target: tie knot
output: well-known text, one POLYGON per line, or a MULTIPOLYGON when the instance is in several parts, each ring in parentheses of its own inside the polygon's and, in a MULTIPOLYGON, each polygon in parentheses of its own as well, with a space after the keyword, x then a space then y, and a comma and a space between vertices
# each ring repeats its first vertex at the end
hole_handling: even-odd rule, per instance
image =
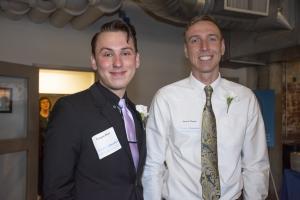
POLYGON ((126 106, 126 104, 125 99, 120 99, 119 103, 118 104, 121 108, 125 108, 126 106))
POLYGON ((213 88, 209 85, 207 86, 205 86, 204 91, 205 89, 206 97, 210 99, 213 91, 213 88))

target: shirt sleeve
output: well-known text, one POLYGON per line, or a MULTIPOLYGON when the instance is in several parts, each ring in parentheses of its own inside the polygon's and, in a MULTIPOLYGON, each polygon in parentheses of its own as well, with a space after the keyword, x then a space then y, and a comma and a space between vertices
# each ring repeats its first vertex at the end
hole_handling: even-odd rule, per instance
POLYGON ((144 169, 142 180, 143 185, 144 189, 144 200, 161 200, 162 196, 163 179, 165 168, 164 164, 166 151, 168 144, 167 139, 167 135, 169 131, 170 112, 168 106, 167 102, 158 94, 154 98, 151 105, 149 113, 149 117, 147 121, 146 131, 147 151, 146 163, 144 169))
POLYGON ((248 113, 248 120, 243 148, 242 153, 242 170, 244 189, 243 194, 245 200, 254 200, 252 199, 261 200, 266 199, 268 194, 269 180, 269 168, 270 170, 266 141, 266 137, 264 124, 263 120, 257 100, 254 94, 252 94, 250 101, 248 113))
POLYGON ((73 200, 74 198, 74 182, 75 166, 78 159, 80 143, 78 126, 76 126, 75 119, 78 115, 71 104, 65 101, 65 99, 61 99, 55 105, 51 114, 47 131, 45 135, 44 162, 44 196, 45 200, 56 200, 60 199, 73 200))

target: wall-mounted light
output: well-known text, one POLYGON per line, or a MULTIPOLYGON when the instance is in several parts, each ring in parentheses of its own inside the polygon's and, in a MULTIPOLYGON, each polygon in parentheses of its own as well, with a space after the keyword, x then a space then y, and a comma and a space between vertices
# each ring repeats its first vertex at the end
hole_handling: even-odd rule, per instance
POLYGON ((39 72, 39 93, 52 94, 72 94, 86 89, 92 85, 95 81, 95 73, 93 72, 78 71, 64 70, 41 69, 40 69, 39 72))

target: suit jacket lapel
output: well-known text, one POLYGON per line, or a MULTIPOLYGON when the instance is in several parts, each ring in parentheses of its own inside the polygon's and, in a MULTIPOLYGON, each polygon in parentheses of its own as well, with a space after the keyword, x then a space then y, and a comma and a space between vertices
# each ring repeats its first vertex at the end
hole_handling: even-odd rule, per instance
MULTIPOLYGON (((138 169, 142 168, 141 167, 141 163, 143 163, 144 156, 145 142, 145 131, 143 125, 141 121, 141 119, 138 119, 138 122, 136 122, 136 127, 140 127, 142 128, 137 128, 136 131, 138 141, 139 157, 138 169)), ((138 117, 140 118, 140 116, 138 117)))
POLYGON ((130 148, 128 142, 127 137, 123 123, 122 117, 120 117, 120 112, 117 106, 118 105, 112 105, 112 103, 108 101, 98 89, 96 84, 94 84, 90 89, 95 104, 101 114, 105 116, 115 130, 118 139, 122 147, 125 151, 130 160, 132 160, 132 158, 130 148))

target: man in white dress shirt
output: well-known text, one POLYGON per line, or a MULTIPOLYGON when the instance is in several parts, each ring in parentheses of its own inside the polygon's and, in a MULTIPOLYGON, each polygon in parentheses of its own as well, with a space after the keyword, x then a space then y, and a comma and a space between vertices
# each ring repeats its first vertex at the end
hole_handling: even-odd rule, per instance
POLYGON ((219 63, 225 50, 224 39, 220 29, 214 20, 208 16, 201 16, 193 19, 186 27, 184 50, 186 58, 191 62, 191 74, 187 78, 164 87, 159 90, 153 99, 147 124, 146 132, 147 138, 147 157, 143 176, 144 196, 145 200, 159 200, 163 198, 167 200, 197 200, 202 199, 202 188, 200 183, 201 169, 201 130, 202 114, 206 99, 204 87, 209 84, 213 89, 211 100, 214 114, 216 118, 218 167, 221 190, 221 200, 233 200, 237 199, 252 200, 259 200, 267 198, 269 181, 269 163, 266 143, 265 128, 257 99, 251 90, 239 84, 223 79, 219 72, 219 63))

